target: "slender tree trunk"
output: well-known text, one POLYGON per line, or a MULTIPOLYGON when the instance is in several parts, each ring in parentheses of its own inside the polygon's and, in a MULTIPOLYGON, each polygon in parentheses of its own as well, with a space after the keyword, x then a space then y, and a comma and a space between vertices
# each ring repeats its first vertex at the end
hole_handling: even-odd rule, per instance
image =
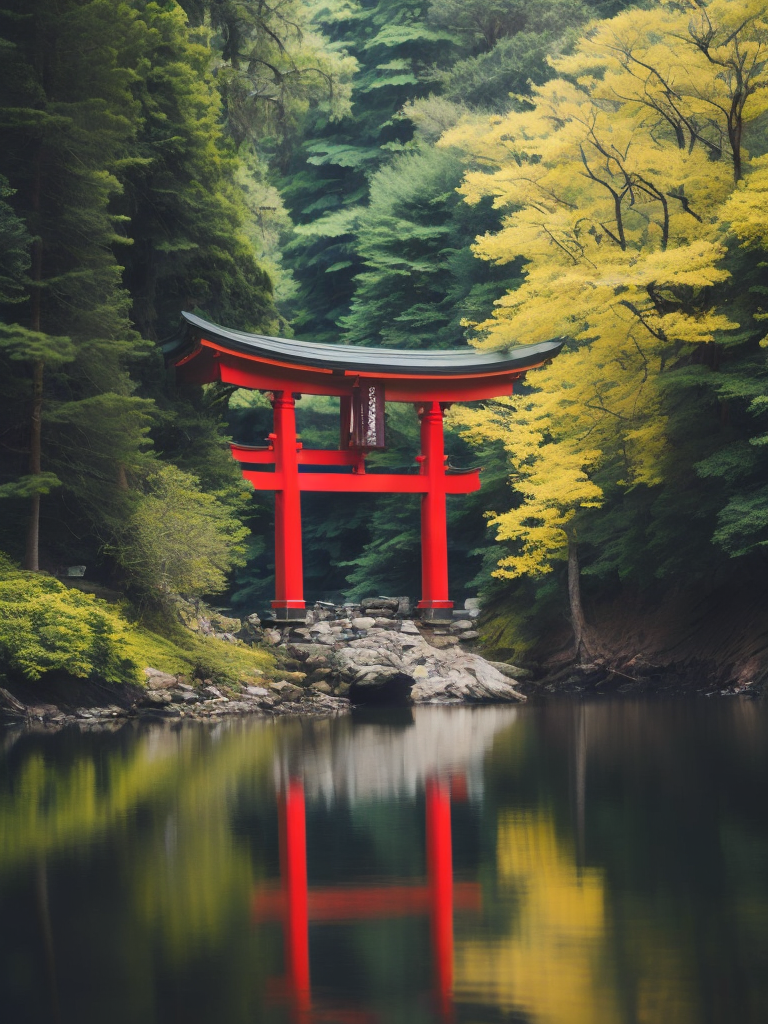
POLYGON ((742 145, 743 123, 742 114, 743 106, 741 93, 737 93, 733 98, 727 124, 729 140, 732 150, 732 155, 735 183, 743 179, 742 158, 742 145))
POLYGON ((568 590, 571 618, 574 635, 575 653, 578 661, 584 661, 588 653, 585 639, 587 627, 582 605, 580 583, 580 573, 578 553, 578 543, 571 534, 568 538, 568 590))
MULTIPOLYGON (((39 222, 41 191, 42 157, 42 140, 38 140, 35 159, 32 203, 38 236, 33 244, 32 259, 32 278, 30 318, 30 326, 33 331, 41 331, 42 241, 39 222)), ((29 474, 33 476, 41 474, 41 459, 43 384, 44 361, 38 359, 33 362, 32 379, 32 401, 31 405, 29 474)), ((39 531, 41 494, 37 492, 32 495, 28 522, 24 568, 35 572, 39 570, 39 531)))
MULTIPOLYGON (((44 364, 42 360, 36 360, 33 366, 33 384, 31 418, 29 475, 38 476, 41 472, 41 419, 43 396, 43 378, 44 364)), ((39 538, 40 504, 41 496, 39 492, 32 495, 28 524, 25 560, 25 568, 31 571, 39 571, 39 538)))

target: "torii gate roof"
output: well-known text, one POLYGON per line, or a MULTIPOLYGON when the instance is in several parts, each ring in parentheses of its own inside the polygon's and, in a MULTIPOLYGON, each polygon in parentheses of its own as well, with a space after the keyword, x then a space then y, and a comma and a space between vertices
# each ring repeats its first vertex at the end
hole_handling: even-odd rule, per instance
POLYGON ((180 331, 163 349, 167 362, 177 367, 182 380, 198 384, 218 380, 261 390, 290 389, 301 393, 343 395, 361 378, 382 381, 389 401, 409 401, 438 397, 446 402, 510 394, 512 382, 529 370, 542 365, 560 352, 566 339, 560 338, 503 352, 479 352, 468 347, 460 350, 411 350, 325 344, 271 337, 230 329, 209 322, 185 311, 180 331))

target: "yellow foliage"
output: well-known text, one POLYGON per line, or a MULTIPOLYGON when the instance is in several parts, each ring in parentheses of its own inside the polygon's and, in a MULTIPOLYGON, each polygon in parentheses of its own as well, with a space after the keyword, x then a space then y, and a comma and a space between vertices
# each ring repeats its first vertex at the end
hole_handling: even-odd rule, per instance
POLYGON ((501 561, 498 576, 548 572, 553 560, 564 556, 579 510, 599 507, 603 493, 594 476, 624 487, 662 483, 669 440, 659 377, 693 345, 707 344, 738 325, 712 305, 711 288, 729 277, 722 265, 728 226, 747 244, 766 244, 765 193, 768 188, 768 158, 748 159, 749 125, 768 108, 768 0, 676 0, 593 24, 571 54, 551 60, 559 77, 534 90, 530 108, 500 117, 467 117, 443 137, 440 144, 465 149, 479 169, 468 173, 460 189, 469 204, 489 195, 505 214, 500 231, 476 239, 476 255, 501 265, 523 256, 527 262, 523 286, 500 299, 492 316, 476 326, 475 346, 493 350, 565 336, 569 343, 554 364, 536 373, 533 394, 481 410, 454 412, 453 418, 468 439, 501 438, 509 451, 520 508, 489 516, 499 539, 517 541, 516 554, 501 561))
POLYGON ((600 871, 588 868, 579 872, 572 851, 560 842, 551 817, 545 813, 504 813, 498 823, 497 860, 498 879, 503 891, 519 893, 519 910, 508 934, 498 939, 457 941, 455 964, 456 990, 460 997, 470 998, 473 993, 493 994, 493 1001, 508 1012, 518 1011, 542 1024, 583 1024, 620 1022, 622 1015, 610 974, 609 941, 604 904, 604 886, 600 871))
POLYGON ((749 175, 743 186, 731 194, 723 207, 722 218, 738 237, 744 247, 768 247, 768 219, 765 214, 768 201, 768 153, 752 161, 749 175))
POLYGON ((527 574, 542 574, 550 571, 552 560, 566 556, 568 527, 578 508, 598 506, 601 500, 601 490, 588 478, 587 471, 600 459, 600 451, 546 440, 547 419, 536 397, 502 400, 489 409, 475 410, 461 408, 451 411, 452 420, 470 440, 478 442, 485 438, 502 440, 518 471, 513 478, 516 490, 524 499, 520 506, 510 511, 489 516, 491 525, 496 526, 498 540, 516 540, 521 542, 520 553, 501 560, 494 575, 509 578, 527 574))

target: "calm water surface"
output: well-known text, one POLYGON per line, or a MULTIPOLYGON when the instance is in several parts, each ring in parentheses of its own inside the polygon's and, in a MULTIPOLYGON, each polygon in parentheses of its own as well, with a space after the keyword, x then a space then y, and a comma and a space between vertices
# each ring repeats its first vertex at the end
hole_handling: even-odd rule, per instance
POLYGON ((433 708, 340 720, 125 725, 100 732, 0 733, 0 1019, 6 1024, 418 1024, 763 1024, 768 1018, 768 709, 754 700, 563 702, 520 708, 433 708))

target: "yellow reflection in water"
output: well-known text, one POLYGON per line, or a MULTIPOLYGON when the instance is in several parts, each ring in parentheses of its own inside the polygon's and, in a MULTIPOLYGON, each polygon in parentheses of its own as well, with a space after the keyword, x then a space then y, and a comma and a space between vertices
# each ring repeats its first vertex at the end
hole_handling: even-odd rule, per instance
POLYGON ((455 971, 457 999, 493 1003, 507 1011, 521 1010, 543 1024, 616 1024, 623 1019, 613 985, 604 903, 604 888, 601 872, 594 869, 578 870, 573 852, 557 837, 552 816, 543 811, 501 814, 498 827, 497 854, 498 883, 502 893, 517 899, 510 911, 510 930, 505 936, 464 939, 457 941, 455 971))
POLYGON ((614 935, 607 921, 604 874, 596 868, 578 868, 574 848, 557 833, 551 813, 542 810, 500 814, 497 836, 497 875, 500 898, 510 901, 506 933, 457 939, 455 958, 455 995, 458 1001, 494 1004, 506 1011, 517 1011, 542 1024, 696 1024, 701 1020, 693 973, 678 934, 671 939, 655 920, 653 909, 641 903, 625 907, 624 935, 614 935))

